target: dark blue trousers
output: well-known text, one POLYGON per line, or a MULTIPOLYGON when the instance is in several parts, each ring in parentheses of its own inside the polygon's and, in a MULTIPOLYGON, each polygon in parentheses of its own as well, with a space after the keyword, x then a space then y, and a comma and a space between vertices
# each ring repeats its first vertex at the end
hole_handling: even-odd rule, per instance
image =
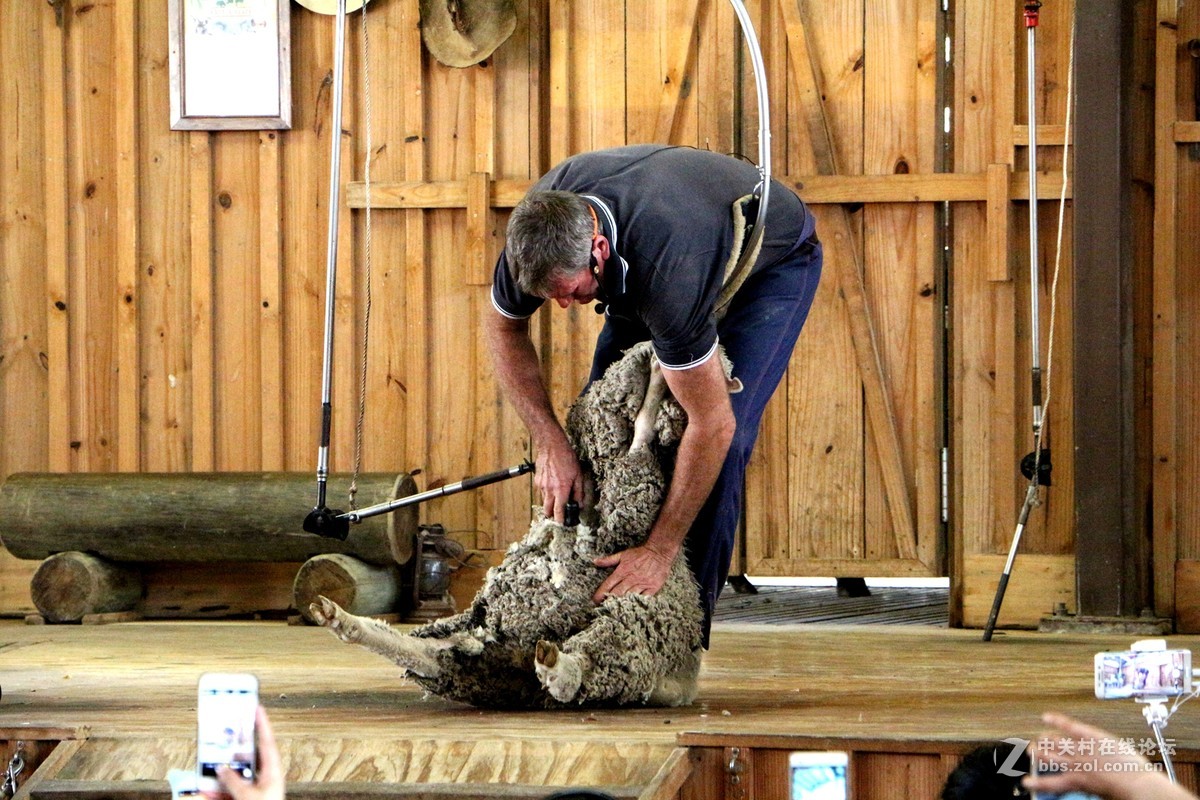
MULTIPOLYGON (((751 274, 736 294, 725 317, 718 324, 719 339, 733 365, 733 375, 743 383, 743 391, 730 396, 737 425, 735 436, 713 489, 688 534, 685 545, 689 566, 699 582, 705 615, 703 643, 707 649, 713 609, 727 579, 742 511, 745 470, 757 437, 763 411, 782 378, 814 298, 822 267, 822 248, 815 235, 795 245, 785 256, 751 274)), ((597 341, 590 380, 596 380, 628 348, 649 338, 649 332, 636 321, 609 315, 597 341)))

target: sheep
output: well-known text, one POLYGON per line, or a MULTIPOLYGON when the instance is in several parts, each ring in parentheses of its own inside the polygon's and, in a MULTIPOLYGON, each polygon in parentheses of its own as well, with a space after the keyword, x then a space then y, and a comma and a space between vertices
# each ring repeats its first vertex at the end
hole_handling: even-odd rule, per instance
POLYGON ((312 617, 344 641, 358 644, 395 662, 427 692, 487 708, 549 708, 569 706, 683 706, 693 702, 701 660, 702 610, 697 583, 682 555, 676 559, 666 583, 656 595, 609 597, 597 606, 591 598, 610 570, 594 567, 593 559, 643 543, 653 525, 670 480, 677 445, 686 424, 686 413, 669 395, 649 342, 633 347, 584 392, 569 410, 566 429, 584 470, 597 488, 596 506, 582 509, 580 524, 566 527, 536 511, 528 534, 509 548, 502 563, 491 569, 469 609, 402 634, 381 621, 351 615, 323 596, 310 606, 312 617))

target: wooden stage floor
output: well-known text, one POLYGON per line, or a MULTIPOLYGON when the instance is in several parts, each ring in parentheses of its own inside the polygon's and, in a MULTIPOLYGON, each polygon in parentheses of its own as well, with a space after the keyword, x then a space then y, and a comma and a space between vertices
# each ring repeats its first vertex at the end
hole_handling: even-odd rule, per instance
MULTIPOLYGON (((1127 649, 1132 637, 1004 631, 985 644, 979 632, 923 627, 717 624, 694 706, 684 708, 583 711, 486 712, 425 695, 382 658, 338 641, 325 630, 273 622, 137 622, 99 626, 38 626, 0 621, 0 739, 58 737, 81 740, 56 765, 58 780, 161 781, 169 768, 186 768, 193 757, 195 682, 202 671, 252 671, 260 677, 263 699, 277 730, 291 782, 506 783, 530 786, 647 785, 678 745, 816 748, 846 744, 846 749, 923 752, 964 752, 968 743, 1036 735, 1042 710, 1062 710, 1139 741, 1150 734, 1133 701, 1098 701, 1092 695, 1092 656, 1099 650, 1127 649)), ((1170 722, 1166 735, 1184 750, 1200 750, 1200 709, 1186 704, 1170 722)), ((1171 637, 1171 646, 1198 649, 1200 637, 1171 637)))

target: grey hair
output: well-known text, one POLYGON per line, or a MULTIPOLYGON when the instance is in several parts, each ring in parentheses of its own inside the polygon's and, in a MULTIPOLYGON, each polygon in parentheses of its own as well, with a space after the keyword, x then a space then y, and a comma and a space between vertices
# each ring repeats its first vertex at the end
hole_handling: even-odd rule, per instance
POLYGON ((509 270, 518 287, 527 294, 544 298, 549 297, 560 280, 575 275, 589 266, 594 221, 586 202, 578 194, 556 190, 542 190, 528 193, 514 209, 507 226, 506 251, 509 270))

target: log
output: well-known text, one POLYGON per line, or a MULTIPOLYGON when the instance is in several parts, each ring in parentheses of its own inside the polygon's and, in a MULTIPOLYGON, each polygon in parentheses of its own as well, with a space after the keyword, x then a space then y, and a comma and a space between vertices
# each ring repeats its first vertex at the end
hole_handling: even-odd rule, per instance
MULTIPOLYGON (((346 541, 304 533, 301 525, 316 501, 315 478, 307 473, 274 473, 17 473, 0 486, 0 506, 5 509, 0 541, 18 559, 43 559, 60 551, 85 551, 116 561, 141 562, 169 561, 196 562, 228 561, 301 562, 321 553, 348 553, 374 565, 408 562, 418 523, 418 508, 413 505, 354 524, 346 541)), ((374 473, 359 475, 357 505, 361 508, 416 493, 416 485, 409 474, 374 473)), ((329 505, 342 509, 350 476, 333 475, 328 482, 329 505)))
POLYGON ((322 554, 307 560, 297 573, 293 585, 293 605, 308 622, 314 622, 309 611, 309 605, 322 595, 336 602, 345 610, 356 615, 376 615, 396 611, 401 591, 401 571, 396 565, 376 566, 344 554, 322 554))
POLYGON ((31 592, 34 604, 48 622, 79 622, 84 616, 128 611, 134 608, 142 596, 143 586, 140 572, 135 568, 120 565, 86 553, 72 551, 60 553, 47 558, 38 568, 32 579, 31 592))

